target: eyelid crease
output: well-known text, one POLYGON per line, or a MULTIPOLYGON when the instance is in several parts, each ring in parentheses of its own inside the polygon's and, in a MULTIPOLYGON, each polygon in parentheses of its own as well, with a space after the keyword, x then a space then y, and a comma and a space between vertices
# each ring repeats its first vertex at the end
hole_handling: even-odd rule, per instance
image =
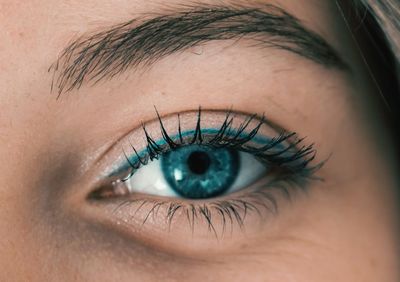
POLYGON ((220 128, 203 129, 201 122, 201 108, 199 108, 197 114, 192 111, 191 116, 196 115, 197 121, 192 125, 196 127, 196 130, 181 131, 181 122, 180 115, 178 115, 178 133, 170 136, 164 125, 163 119, 156 110, 158 123, 161 133, 160 139, 155 140, 151 137, 144 123, 142 126, 145 138, 146 148, 138 151, 129 140, 129 147, 134 152, 130 154, 122 147, 125 159, 126 160, 114 168, 108 175, 108 177, 114 177, 120 175, 124 172, 130 173, 128 175, 118 180, 125 181, 130 179, 136 170, 154 160, 159 158, 162 154, 178 148, 195 144, 218 148, 227 148, 236 150, 251 154, 258 158, 262 163, 266 163, 278 164, 289 169, 292 173, 297 172, 304 175, 306 177, 310 177, 320 168, 320 164, 309 167, 309 165, 315 158, 316 152, 312 145, 307 146, 301 145, 304 139, 298 139, 296 133, 289 133, 283 130, 276 131, 274 136, 270 137, 258 135, 261 126, 269 124, 265 117, 259 118, 255 115, 248 115, 240 118, 241 122, 235 120, 237 113, 230 110, 225 112, 225 118, 220 124, 220 128), (189 138, 184 138, 186 134, 189 138))
MULTIPOLYGON (((125 165, 120 168, 117 172, 114 172, 110 175, 117 175, 121 172, 118 171, 123 171, 129 168, 129 166, 136 166, 133 164, 138 163, 139 160, 144 158, 147 152, 147 149, 142 149, 141 151, 137 151, 133 146, 134 154, 133 158, 128 156, 124 158, 128 160, 125 165)), ((183 144, 185 144, 185 140, 189 137, 193 136, 196 130, 190 130, 181 133, 181 134, 178 133, 169 137, 173 140, 179 140, 183 144)), ((262 136, 255 136, 251 141, 260 145, 265 144, 271 142, 271 138, 262 136)), ((215 128, 206 128, 202 130, 202 134, 207 135, 211 135, 215 136, 220 130, 215 128)), ((169 144, 165 139, 161 139, 154 142, 159 146, 165 146, 169 144)))
MULTIPOLYGON (((128 131, 124 133, 120 133, 120 137, 116 138, 111 142, 109 146, 105 147, 102 151, 93 161, 94 164, 98 164, 109 154, 114 151, 118 147, 119 152, 121 147, 120 147, 123 142, 123 140, 130 136, 132 132, 141 128, 143 124, 147 125, 152 123, 155 121, 151 117, 147 117, 145 122, 142 120, 139 124, 136 122, 134 127, 128 131)), ((262 116, 252 114, 245 111, 239 110, 234 110, 231 108, 207 108, 204 112, 215 115, 227 114, 228 113, 238 116, 250 116, 255 115, 254 120, 261 120, 262 116)), ((164 120, 176 117, 178 120, 182 118, 181 117, 192 114, 197 110, 195 109, 189 109, 185 110, 178 111, 162 114, 161 117, 164 120)), ((264 123, 272 130, 276 132, 286 132, 286 130, 284 129, 275 122, 269 119, 265 119, 264 123)), ((108 173, 102 174, 107 175, 108 173)), ((179 128, 179 122, 178 125, 179 128)))

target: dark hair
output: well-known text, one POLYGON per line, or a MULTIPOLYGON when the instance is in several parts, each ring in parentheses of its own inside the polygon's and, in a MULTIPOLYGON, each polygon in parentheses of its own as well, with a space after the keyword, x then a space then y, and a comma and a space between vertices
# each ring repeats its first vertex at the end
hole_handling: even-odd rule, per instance
POLYGON ((396 0, 355 0, 351 1, 345 0, 338 0, 339 5, 347 22, 359 44, 359 47, 369 68, 372 75, 376 82, 385 105, 390 124, 398 141, 400 140, 400 72, 400 1, 396 0))
MULTIPOLYGON (((382 71, 381 75, 375 74, 378 83, 382 91, 382 95, 389 110, 390 124, 394 131, 394 137, 398 145, 395 151, 399 156, 400 150, 400 69, 400 0, 359 0, 358 7, 359 14, 364 13, 365 20, 361 22, 363 29, 371 31, 368 33, 372 44, 376 44, 374 49, 378 55, 378 60, 382 60, 382 65, 377 68, 378 73, 382 71)), ((398 202, 400 203, 400 190, 397 191, 398 202)))
POLYGON ((400 43, 400 2, 397 0, 361 0, 367 15, 369 15, 371 19, 365 21, 366 28, 370 30, 372 37, 372 39, 375 38, 375 42, 378 49, 378 52, 382 54, 385 63, 382 65, 378 65, 377 71, 381 72, 383 67, 383 80, 380 86, 387 105, 391 113, 395 118, 396 127, 399 129, 400 111, 400 43))
MULTIPOLYGON (((397 0, 361 0, 363 4, 366 8, 374 17, 376 21, 379 25, 385 37, 388 42, 397 61, 397 68, 400 64, 400 2, 397 0)), ((399 69, 396 70, 399 71, 399 69)))

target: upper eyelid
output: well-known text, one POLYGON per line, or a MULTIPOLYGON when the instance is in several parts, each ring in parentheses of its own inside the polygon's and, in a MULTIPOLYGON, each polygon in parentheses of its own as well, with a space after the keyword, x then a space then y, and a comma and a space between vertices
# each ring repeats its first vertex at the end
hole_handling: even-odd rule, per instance
MULTIPOLYGON (((315 158, 317 150, 315 150, 314 145, 304 146, 303 139, 299 139, 297 133, 284 128, 273 120, 244 111, 223 108, 219 109, 215 108, 205 109, 198 108, 197 110, 185 110, 178 112, 165 113, 160 116, 156 114, 154 118, 138 125, 117 139, 100 154, 94 162, 96 163, 96 179, 101 182, 107 183, 111 180, 117 181, 126 176, 126 174, 131 167, 126 158, 134 155, 132 148, 133 145, 138 148, 145 148, 147 143, 143 136, 143 124, 152 133, 159 134, 159 137, 153 136, 156 140, 162 137, 159 118, 161 118, 170 133, 178 130, 178 115, 182 120, 191 120, 188 125, 183 123, 181 128, 196 128, 197 120, 200 109, 202 114, 202 119, 201 126, 214 126, 218 128, 226 118, 228 114, 236 118, 234 124, 236 127, 250 117, 254 117, 254 123, 258 124, 261 120, 263 125, 261 132, 263 136, 278 140, 282 137, 287 138, 288 142, 284 147, 290 148, 288 157, 297 155, 297 161, 292 163, 290 167, 294 169, 301 166, 307 166, 307 174, 311 175, 322 167, 327 160, 321 161, 315 158), (125 152, 124 148, 128 149, 125 152), (129 166, 124 167, 124 164, 129 166)), ((250 145, 250 151, 243 150, 243 152, 253 152, 258 149, 250 145)), ((276 147, 277 154, 286 148, 281 148, 276 147)), ((285 162, 279 155, 277 158, 285 162)), ((266 156, 260 155, 260 159, 266 156)), ((253 129, 250 125, 249 130, 253 129)), ((272 151, 268 151, 274 154, 276 154, 272 151)))
MULTIPOLYGON (((142 150, 136 152, 138 153, 133 156, 133 160, 128 156, 125 157, 129 158, 131 163, 135 163, 139 161, 139 157, 143 158, 147 155, 147 151, 146 149, 142 149, 142 150)), ((256 137, 252 139, 252 143, 264 144, 270 141, 272 139, 271 138, 264 136, 256 136, 256 137)), ((201 129, 204 134, 213 134, 218 133, 219 130, 215 128, 209 128, 205 129, 201 129)), ((116 175, 118 175, 120 172, 125 171, 129 168, 129 163, 125 163, 125 166, 120 167, 117 172, 113 172, 111 176, 116 175)), ((161 139, 156 141, 157 144, 161 146, 168 145, 166 141, 163 139, 161 139)), ((195 130, 190 130, 192 131, 186 131, 184 134, 184 138, 189 137, 193 135, 194 131, 195 130)), ((178 140, 179 138, 179 134, 175 134, 175 135, 169 137, 174 140, 178 140)))
POLYGON ((207 41, 233 39, 248 36, 258 41, 266 46, 289 51, 323 65, 343 70, 348 69, 348 65, 343 61, 335 50, 321 36, 305 27, 298 19, 281 8, 271 5, 263 5, 259 7, 203 5, 188 6, 184 9, 178 9, 166 15, 162 15, 145 21, 138 25, 133 20, 87 37, 83 37, 73 42, 64 50, 59 58, 50 68, 54 73, 53 85, 57 88, 59 95, 64 91, 68 91, 81 86, 85 80, 97 81, 105 77, 112 77, 131 67, 135 67, 140 64, 149 65, 161 58, 175 52, 187 49, 207 41))
MULTIPOLYGON (((174 124, 172 131, 168 132, 178 132, 178 120, 187 121, 187 119, 191 119, 193 124, 190 128, 190 130, 194 130, 198 121, 199 113, 201 111, 203 122, 206 117, 212 116, 214 121, 216 115, 220 117, 221 121, 217 123, 215 129, 218 130, 227 116, 234 118, 235 122, 245 121, 246 119, 251 118, 258 125, 261 121, 265 125, 264 128, 271 132, 269 136, 276 136, 283 133, 288 132, 276 123, 267 118, 243 111, 223 108, 224 109, 219 109, 215 108, 202 110, 200 106, 198 109, 189 110, 185 110, 178 112, 167 113, 159 115, 156 107, 155 109, 156 117, 138 125, 133 129, 116 140, 105 152, 100 155, 96 162, 102 162, 100 161, 109 155, 117 155, 120 160, 118 162, 112 169, 108 168, 108 171, 102 174, 106 177, 115 176, 115 171, 120 171, 117 168, 126 162, 126 158, 135 154, 131 147, 135 147, 139 151, 144 150, 147 145, 144 136, 144 128, 149 129, 148 131, 149 137, 153 138, 155 132, 160 133, 160 119, 164 124, 169 124, 172 119, 174 124), (132 136, 136 140, 141 140, 142 142, 142 147, 138 146, 136 141, 132 140, 132 136), (127 151, 123 150, 127 147, 127 151), (140 138, 136 139, 138 135, 140 138)), ((159 133, 159 137, 155 137, 156 141, 161 140, 162 135, 159 133)), ((201 129, 204 129, 204 124, 201 124, 201 129)), ((211 126, 208 123, 206 127, 211 126)))
MULTIPOLYGON (((262 126, 272 130, 269 135, 259 135, 258 129, 251 139, 251 142, 246 142, 245 146, 258 143, 259 147, 270 146, 274 148, 276 152, 283 152, 291 148, 295 149, 289 140, 292 136, 296 137, 296 133, 290 133, 269 122, 265 117, 257 117, 256 115, 230 111, 217 111, 215 110, 210 112, 224 117, 224 121, 220 121, 219 126, 211 129, 214 132, 209 134, 216 136, 221 130, 221 125, 230 120, 232 121, 231 126, 225 136, 235 138, 235 131, 243 133, 245 136, 239 135, 242 138, 246 138, 256 128, 262 128, 262 126)), ((147 140, 144 148, 140 150, 136 150, 135 146, 129 140, 129 147, 131 147, 131 153, 127 153, 123 148, 124 158, 108 176, 113 177, 117 176, 131 169, 130 176, 133 172, 132 168, 138 168, 150 161, 154 158, 158 158, 158 152, 153 157, 151 152, 149 152, 149 142, 155 146, 159 146, 161 155, 166 150, 171 147, 168 143, 165 137, 161 134, 158 139, 153 139, 150 132, 148 132, 145 125, 142 125, 141 129, 147 140)), ((193 125, 187 133, 188 137, 184 143, 176 145, 190 145, 190 135, 196 136, 195 131, 193 128, 199 126, 200 135, 204 133, 203 125, 201 122, 201 111, 200 107, 198 111, 185 112, 198 120, 193 122, 193 125)), ((161 131, 157 126, 157 130, 163 132, 164 121, 156 109, 157 119, 149 123, 161 127, 161 131)), ((171 137, 168 132, 164 130, 167 138, 174 142, 181 138, 178 133, 171 137)), ((173 119, 173 114, 168 114, 167 119, 173 119)), ((204 145, 213 145, 210 143, 204 142, 204 145)), ((256 149, 257 146, 250 148, 256 149)), ((204 136, 207 135, 206 131, 204 136)), ((174 130, 177 131, 176 127, 174 130)))

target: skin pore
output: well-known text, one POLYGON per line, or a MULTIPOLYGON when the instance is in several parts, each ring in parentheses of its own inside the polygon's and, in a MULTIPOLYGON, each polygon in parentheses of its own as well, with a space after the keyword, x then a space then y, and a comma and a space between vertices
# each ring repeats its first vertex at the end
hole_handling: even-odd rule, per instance
MULTIPOLYGON (((397 281, 399 277, 398 222, 395 190, 399 185, 392 141, 382 117, 379 95, 334 1, 309 0, 305 1, 139 1, 133 0, 101 1, 16 1, 2 0, 0 4, 0 105, 0 269, 0 280, 17 281, 347 281, 397 281), (105 172, 124 160, 123 150, 129 143, 143 150, 141 123, 147 123, 151 136, 161 135, 154 105, 172 136, 176 128, 175 113, 192 113, 185 121, 188 128, 196 125, 195 115, 201 105, 204 127, 210 126, 221 118, 217 113, 229 110, 266 117, 269 123, 305 138, 304 145, 314 144, 316 155, 313 164, 326 163, 315 174, 321 180, 311 180, 303 190, 298 189, 288 197, 277 193, 277 212, 249 213, 244 222, 245 230, 235 227, 223 237, 221 220, 214 216, 218 237, 210 232, 205 218, 200 216, 194 231, 179 212, 170 225, 165 223, 165 208, 142 224, 150 207, 124 206, 121 198, 90 201, 88 195, 105 183, 112 183, 105 172), (76 41, 85 43, 68 55, 73 59, 100 34, 135 19, 127 28, 131 30, 157 17, 195 11, 223 7, 239 10, 253 9, 270 12, 269 4, 279 6, 325 42, 342 63, 331 64, 303 54, 311 49, 293 52, 294 45, 268 46, 266 38, 282 41, 278 35, 247 35, 209 40, 157 56, 155 61, 134 64, 110 77, 110 73, 95 84, 90 72, 82 78, 82 83, 74 86, 72 82, 80 76, 75 72, 66 80, 61 80, 70 60, 62 55, 65 49, 76 41)), ((98 57, 88 66, 95 70, 105 57, 98 57)), ((172 199, 144 194, 146 198, 167 201, 172 199)), ((152 48, 146 45, 138 54, 148 54, 152 48)), ((260 131, 273 134, 273 128, 266 126, 260 131)))

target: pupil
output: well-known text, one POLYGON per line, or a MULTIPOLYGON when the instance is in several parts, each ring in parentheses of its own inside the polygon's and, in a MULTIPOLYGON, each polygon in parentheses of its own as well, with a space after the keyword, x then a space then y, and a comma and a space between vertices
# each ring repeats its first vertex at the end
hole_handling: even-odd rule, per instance
POLYGON ((237 177, 240 167, 239 152, 223 148, 212 148, 200 145, 189 145, 169 152, 163 155, 161 159, 161 167, 164 177, 168 184, 176 193, 184 198, 191 199, 206 199, 215 197, 221 195, 231 187, 237 177))
POLYGON ((189 156, 187 161, 189 169, 195 174, 199 174, 200 175, 205 173, 209 168, 211 164, 211 160, 209 156, 206 152, 198 151, 192 152, 189 156))

